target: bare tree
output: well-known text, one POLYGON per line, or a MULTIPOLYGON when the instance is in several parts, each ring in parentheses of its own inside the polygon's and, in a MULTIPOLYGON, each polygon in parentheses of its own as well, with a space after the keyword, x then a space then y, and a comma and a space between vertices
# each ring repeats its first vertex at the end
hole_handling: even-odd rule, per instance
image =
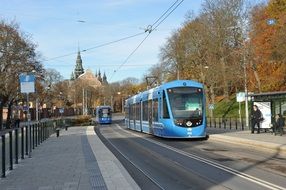
POLYGON ((40 72, 42 69, 42 65, 38 62, 38 58, 35 50, 36 46, 35 44, 31 42, 30 37, 20 32, 17 24, 13 23, 7 23, 3 21, 0 21, 0 70, 0 128, 1 130, 3 119, 3 109, 4 105, 8 105, 8 116, 7 123, 9 123, 11 118, 11 109, 12 105, 19 97, 19 75, 22 73, 27 73, 33 70, 40 72))

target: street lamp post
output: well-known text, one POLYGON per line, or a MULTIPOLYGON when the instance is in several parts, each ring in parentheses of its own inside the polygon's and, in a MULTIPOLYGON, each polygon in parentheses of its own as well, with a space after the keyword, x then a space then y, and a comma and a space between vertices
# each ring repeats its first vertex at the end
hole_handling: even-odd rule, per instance
POLYGON ((119 94, 120 100, 121 108, 121 112, 122 114, 124 109, 122 108, 124 108, 123 97, 121 93, 122 92, 117 92, 118 96, 119 94))

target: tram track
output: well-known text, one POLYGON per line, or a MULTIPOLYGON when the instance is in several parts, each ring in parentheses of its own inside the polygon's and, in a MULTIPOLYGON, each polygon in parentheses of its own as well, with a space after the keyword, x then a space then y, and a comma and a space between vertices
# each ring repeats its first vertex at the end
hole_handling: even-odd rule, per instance
POLYGON ((142 170, 138 165, 133 162, 124 154, 109 140, 102 135, 100 131, 99 127, 95 127, 95 131, 98 136, 105 146, 107 146, 112 153, 118 158, 125 168, 127 168, 129 172, 133 174, 134 175, 131 176, 135 177, 134 181, 135 180, 142 189, 152 189, 157 190, 155 189, 161 190, 165 190, 153 177, 146 172, 142 170), (146 183, 146 180, 150 181, 146 183), (144 181, 144 183, 140 183, 143 181, 144 181), (136 175, 135 175, 134 174, 136 173, 136 175), (138 174, 139 172, 139 176, 138 174), (144 179, 145 177, 145 181, 144 179))
MULTIPOLYGON (((189 171, 180 163, 172 159, 164 157, 163 159, 161 155, 157 154, 151 150, 143 150, 143 152, 147 152, 151 161, 147 161, 147 165, 152 164, 152 158, 150 158, 150 155, 153 155, 154 159, 159 160, 170 167, 165 169, 165 173, 168 173, 168 169, 173 171, 178 172, 178 167, 181 172, 181 177, 185 179, 189 179, 183 182, 181 180, 177 181, 179 177, 175 175, 170 178, 170 175, 166 184, 166 180, 162 179, 155 174, 150 172, 150 170, 139 165, 132 161, 133 158, 129 157, 117 148, 116 145, 102 135, 99 129, 97 128, 95 133, 99 133, 107 144, 106 144, 113 154, 117 155, 116 156, 123 165, 126 166, 126 161, 136 168, 140 172, 152 182, 157 187, 155 188, 144 183, 144 187, 138 184, 142 189, 148 189, 146 190, 153 189, 198 189, 199 187, 212 187, 212 189, 216 189, 223 190, 228 188, 222 185, 219 185, 214 181, 205 177, 194 171, 193 170, 192 175, 189 175, 189 171), (118 152, 119 154, 120 157, 118 157, 118 152), (121 155, 124 160, 122 160, 121 155), (189 177, 182 177, 187 176, 189 177), (158 180, 154 179, 157 178, 158 180)), ((112 131, 122 138, 126 138, 127 137, 121 134, 125 132, 120 130, 121 131, 112 131)), ((138 183, 142 183, 142 177, 137 179, 139 180, 133 179, 138 183)), ((130 168, 127 167, 128 172, 130 173, 130 168)), ((131 176, 135 177, 134 176, 131 170, 131 176)), ((160 174, 161 170, 156 173, 160 174)), ((173 174, 171 171, 171 176, 173 174)), ((143 147, 140 148, 144 149, 143 147)), ((204 188, 202 189, 208 189, 204 188)))
MULTIPOLYGON (((188 157, 188 158, 205 164, 209 166, 228 173, 232 175, 243 179, 260 186, 264 188, 265 189, 285 189, 284 187, 271 183, 253 176, 236 170, 213 161, 188 152, 184 151, 154 140, 148 138, 144 138, 144 140, 173 152, 182 156, 188 157)), ((97 129, 97 131, 105 141, 109 141, 111 145, 126 161, 131 162, 130 164, 143 174, 147 178, 155 184, 158 189, 165 189, 159 184, 161 183, 155 180, 150 174, 143 170, 135 163, 131 161, 131 159, 118 149, 115 144, 114 144, 109 140, 104 137, 99 131, 99 129, 97 129)), ((115 123, 116 129, 120 129, 120 133, 125 133, 137 138, 142 139, 142 135, 137 133, 122 129, 117 123, 116 125, 115 123)), ((184 164, 183 164, 174 160, 170 160, 174 162, 172 163, 175 165, 182 168, 184 167, 184 164)), ((192 170, 193 171, 188 171, 194 173, 199 176, 200 178, 204 178, 206 177, 201 175, 197 173, 192 170)), ((228 189, 228 187, 223 185, 224 184, 219 184, 221 188, 228 189)), ((215 182, 210 179, 203 179, 210 182, 215 184, 215 182)), ((115 132, 119 134, 119 131, 115 132)))
MULTIPOLYGON (((158 145, 168 149, 172 151, 174 151, 180 154, 199 161, 217 168, 237 176, 245 179, 252 182, 270 189, 277 190, 286 190, 286 188, 282 187, 258 178, 239 171, 231 168, 227 166, 225 166, 221 164, 208 159, 206 159, 200 156, 186 152, 168 145, 162 143, 151 139, 144 139, 150 142, 158 145)), ((124 130, 117 124, 115 124, 117 128, 122 130, 128 133, 138 137, 142 137, 141 136, 135 133, 133 133, 130 131, 124 130)))

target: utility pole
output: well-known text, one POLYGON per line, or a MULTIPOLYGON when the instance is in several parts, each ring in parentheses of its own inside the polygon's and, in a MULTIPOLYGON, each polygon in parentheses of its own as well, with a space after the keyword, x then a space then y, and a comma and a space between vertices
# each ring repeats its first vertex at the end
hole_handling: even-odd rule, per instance
POLYGON ((249 128, 249 119, 248 104, 248 96, 247 81, 247 77, 246 62, 246 50, 244 46, 243 60, 244 76, 244 83, 245 99, 245 122, 246 122, 245 124, 246 128, 249 128))

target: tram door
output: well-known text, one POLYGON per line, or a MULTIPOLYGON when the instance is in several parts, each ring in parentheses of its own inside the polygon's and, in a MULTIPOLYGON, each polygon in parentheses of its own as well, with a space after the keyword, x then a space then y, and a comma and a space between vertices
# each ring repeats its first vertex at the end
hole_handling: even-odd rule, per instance
POLYGON ((152 120, 153 116, 152 109, 153 111, 152 106, 152 100, 148 100, 148 115, 149 125, 150 133, 153 134, 152 120))

